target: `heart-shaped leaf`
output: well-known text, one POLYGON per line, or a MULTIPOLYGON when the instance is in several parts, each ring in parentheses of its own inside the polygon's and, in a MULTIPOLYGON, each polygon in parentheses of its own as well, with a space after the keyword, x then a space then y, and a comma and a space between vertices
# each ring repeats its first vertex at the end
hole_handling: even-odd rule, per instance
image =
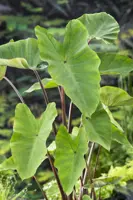
POLYGON ((81 112, 90 117, 95 110, 98 104, 99 100, 99 85, 100 77, 98 68, 100 63, 100 61, 95 52, 91 50, 88 46, 87 40, 88 36, 88 32, 82 23, 78 20, 73 20, 68 23, 63 44, 59 43, 51 34, 49 34, 47 30, 38 26, 37 26, 35 30, 38 38, 41 59, 48 62, 49 64, 48 70, 53 79, 56 83, 64 88, 65 92, 71 99, 74 104, 79 108, 81 112))
POLYGON ((100 40, 100 39, 107 43, 112 42, 117 39, 117 38, 119 31, 119 26, 115 19, 110 15, 104 12, 100 12, 102 13, 89 14, 85 14, 83 15, 79 18, 78 19, 84 24, 88 31, 88 38, 89 40, 96 39, 100 40))
POLYGON ((126 106, 133 105, 133 97, 130 96, 127 92, 120 88, 109 86, 105 86, 101 88, 100 91, 101 102, 107 106, 126 106))
POLYGON ((86 119, 86 117, 84 116, 82 117, 82 121, 84 129, 86 133, 87 137, 89 141, 97 143, 104 147, 105 149, 110 150, 112 134, 111 125, 110 119, 109 119, 108 115, 104 109, 100 110, 99 110, 92 114, 91 119, 86 119))
MULTIPOLYGON (((50 78, 44 78, 43 80, 42 78, 42 83, 45 89, 54 88, 59 86, 54 82, 56 81, 54 81, 50 78)), ((41 88, 40 83, 36 82, 38 83, 35 83, 27 90, 24 92, 30 93, 34 91, 42 89, 41 88)))
POLYGON ((46 111, 42 114, 41 119, 37 120, 33 115, 29 109, 25 104, 18 104, 15 111, 15 115, 14 128, 13 127, 14 132, 12 137, 11 140, 11 149, 13 158, 16 165, 17 170, 19 174, 22 179, 26 179, 34 175, 37 169, 41 163, 45 158, 45 156, 47 152, 46 145, 46 141, 52 129, 52 124, 57 114, 56 108, 55 107, 55 103, 49 103, 47 107, 46 111))
POLYGON ((84 155, 87 151, 87 143, 86 136, 82 130, 75 127, 73 130, 73 132, 71 136, 67 131, 65 127, 61 126, 57 134, 56 139, 56 151, 55 166, 57 167, 60 179, 64 190, 68 195, 72 192, 73 188, 76 183, 78 179, 81 175, 82 174, 82 170, 85 168, 85 164, 84 155))
POLYGON ((98 53, 98 55, 101 60, 100 68, 99 69, 101 74, 120 74, 125 76, 126 75, 133 70, 133 59, 132 59, 127 56, 118 54, 110 53, 98 53))
MULTIPOLYGON (((12 67, 21 68, 28 69, 26 68, 36 69, 39 64, 41 64, 42 61, 40 59, 39 53, 37 40, 33 38, 27 38, 29 39, 22 40, 15 42, 10 42, 6 44, 0 46, 0 65, 3 66, 8 66, 12 67)), ((42 68, 46 66, 41 65, 42 68)))
POLYGON ((5 66, 0 66, 0 81, 3 79, 6 73, 7 67, 5 66))

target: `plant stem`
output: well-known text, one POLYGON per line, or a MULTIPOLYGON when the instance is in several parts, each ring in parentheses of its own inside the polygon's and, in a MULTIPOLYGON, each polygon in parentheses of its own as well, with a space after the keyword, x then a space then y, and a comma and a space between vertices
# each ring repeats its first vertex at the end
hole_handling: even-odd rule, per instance
POLYGON ((43 197, 47 200, 48 200, 48 199, 45 192, 43 190, 39 182, 36 177, 37 176, 33 176, 33 177, 35 180, 38 186, 42 193, 43 197))
POLYGON ((16 87, 15 88, 14 84, 6 77, 3 78, 8 82, 15 92, 19 98, 22 103, 25 103, 23 98, 16 87))
POLYGON ((74 196, 74 200, 77 200, 76 189, 75 185, 74 188, 73 192, 74 196))
MULTIPOLYGON (((99 158, 101 149, 101 144, 98 149, 98 153, 97 153, 95 166, 94 171, 92 178, 93 180, 95 178, 97 167, 99 162, 99 158)), ((91 198, 93 194, 94 198, 95 200, 96 198, 95 191, 94 187, 92 187, 91 192, 91 198)))
POLYGON ((71 132, 71 128, 72 116, 72 109, 73 105, 72 100, 70 103, 69 110, 68 123, 68 132, 70 133, 71 132))
POLYGON ((86 190, 83 188, 87 180, 87 177, 89 173, 90 169, 91 159, 92 155, 95 145, 95 143, 92 143, 90 149, 87 161, 86 165, 87 165, 83 178, 83 180, 81 177, 81 187, 80 191, 79 200, 82 200, 82 195, 86 193, 86 190))
MULTIPOLYGON (((50 102, 49 101, 47 93, 43 85, 40 77, 37 71, 34 70, 34 72, 39 83, 41 87, 43 93, 43 97, 46 105, 50 102)), ((53 130, 55 137, 56 135, 56 127, 54 122, 52 126, 53 126, 53 130)))
POLYGON ((94 141, 91 145, 89 155, 87 161, 87 167, 85 171, 85 173, 83 179, 83 186, 86 182, 88 173, 89 173, 91 160, 92 155, 95 145, 94 141))
POLYGON ((34 72, 38 81, 40 85, 42 90, 45 103, 47 105, 49 102, 48 98, 47 93, 43 85, 40 77, 37 71, 34 70, 34 72))
POLYGON ((66 113, 65 100, 65 93, 63 87, 61 87, 61 90, 58 86, 61 102, 62 114, 62 124, 63 122, 64 126, 67 126, 66 119, 66 113))
POLYGON ((92 143, 90 149, 88 157, 86 164, 86 168, 84 174, 83 172, 83 177, 80 177, 81 184, 80 191, 79 200, 83 200, 82 199, 83 194, 88 194, 88 190, 87 192, 86 189, 83 188, 86 182, 88 174, 89 174, 90 170, 91 159, 92 155, 95 145, 95 143, 92 143))
POLYGON ((93 178, 94 180, 96 172, 99 161, 99 159, 101 148, 101 144, 98 149, 98 153, 97 154, 95 166, 93 175, 92 179, 93 178))
POLYGON ((62 196, 62 200, 67 200, 67 198, 64 192, 61 184, 56 170, 53 163, 51 156, 47 150, 47 152, 48 158, 53 172, 57 182, 61 195, 62 196))
MULTIPOLYGON (((101 148, 101 144, 98 149, 98 153, 97 153, 95 166, 92 178, 93 180, 95 177, 96 172, 99 161, 99 159, 101 148)), ((93 194, 94 198, 95 200, 96 198, 95 191, 94 187, 92 187, 91 192, 91 198, 93 194)))

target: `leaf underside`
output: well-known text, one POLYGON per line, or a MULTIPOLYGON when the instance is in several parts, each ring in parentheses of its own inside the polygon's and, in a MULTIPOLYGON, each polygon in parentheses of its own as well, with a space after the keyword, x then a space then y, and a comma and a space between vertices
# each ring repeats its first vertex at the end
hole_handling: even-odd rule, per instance
POLYGON ((40 59, 39 53, 37 40, 33 38, 27 38, 29 39, 21 40, 20 40, 16 42, 10 42, 6 44, 0 46, 0 65, 3 66, 7 66, 19 68, 28 69, 26 68, 36 69, 38 65, 42 62, 40 59))

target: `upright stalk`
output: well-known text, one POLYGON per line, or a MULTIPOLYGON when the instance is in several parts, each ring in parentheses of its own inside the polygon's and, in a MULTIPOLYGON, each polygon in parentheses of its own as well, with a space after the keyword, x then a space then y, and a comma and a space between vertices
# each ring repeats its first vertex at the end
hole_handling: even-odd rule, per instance
POLYGON ((101 144, 98 149, 98 153, 97 153, 95 166, 93 176, 92 178, 95 178, 96 172, 99 162, 99 158, 101 150, 101 144))
POLYGON ((56 170, 53 163, 51 156, 47 150, 47 152, 48 158, 53 172, 55 177, 60 191, 62 198, 62 200, 67 200, 67 197, 64 192, 61 184, 56 170))
POLYGON ((94 141, 91 145, 88 157, 87 161, 86 166, 85 172, 82 179, 81 178, 81 182, 82 182, 80 191, 79 200, 83 200, 82 199, 83 194, 87 193, 85 192, 87 191, 83 189, 85 188, 83 188, 87 180, 87 177, 90 171, 90 167, 92 155, 95 145, 94 141))
MULTIPOLYGON (((93 174, 92 177, 93 180, 95 178, 96 172, 99 162, 99 158, 101 150, 101 144, 98 149, 98 152, 96 157, 96 161, 93 174)), ((93 195, 95 200, 96 198, 95 191, 94 187, 92 187, 91 192, 91 198, 93 195)))
POLYGON ((11 81, 6 77, 3 78, 8 82, 15 92, 19 98, 22 103, 25 103, 23 98, 17 89, 11 81))
POLYGON ((41 191, 43 196, 45 199, 46 200, 48 200, 46 193, 44 192, 41 186, 36 177, 37 176, 33 176, 33 177, 35 180, 38 186, 41 191))
POLYGON ((66 109, 65 105, 66 107, 65 100, 65 93, 63 87, 60 88, 62 89, 58 88, 59 90, 59 91, 61 102, 62 116, 62 123, 65 125, 63 126, 67 126, 66 119, 66 109))
POLYGON ((38 81, 40 85, 42 90, 45 103, 47 105, 49 102, 48 98, 47 93, 43 85, 40 77, 37 71, 34 70, 34 72, 38 81))
MULTIPOLYGON (((43 97, 46 105, 50 102, 49 101, 47 93, 43 85, 40 77, 37 71, 34 70, 34 72, 39 83, 41 87, 43 93, 43 97)), ((54 122, 52 126, 53 126, 53 130, 55 137, 56 135, 56 127, 54 122)))
POLYGON ((69 110, 68 123, 68 132, 70 133, 71 132, 71 128, 72 116, 72 109, 73 105, 72 100, 70 103, 69 110))
POLYGON ((95 145, 94 141, 91 145, 89 155, 87 161, 87 167, 84 174, 83 181, 83 186, 85 184, 87 180, 87 176, 89 173, 91 161, 92 155, 95 145))

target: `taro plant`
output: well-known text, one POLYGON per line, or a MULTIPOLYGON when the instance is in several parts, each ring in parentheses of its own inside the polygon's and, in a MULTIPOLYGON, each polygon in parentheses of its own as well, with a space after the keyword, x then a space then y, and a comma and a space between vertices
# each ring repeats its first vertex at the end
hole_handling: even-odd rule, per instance
POLYGON ((121 55, 119 48, 113 48, 119 32, 119 26, 113 17, 105 13, 97 13, 95 14, 85 14, 77 19, 71 20, 66 27, 63 42, 57 41, 46 29, 39 26, 35 27, 35 32, 37 39, 30 38, 14 42, 13 41, 0 46, 0 79, 6 80, 12 87, 18 96, 21 102, 16 106, 13 130, 13 134, 10 141, 10 145, 12 156, 5 160, 0 166, 0 170, 17 170, 18 173, 22 180, 34 177, 42 193, 43 198, 48 200, 46 189, 47 187, 43 190, 36 177, 36 171, 43 161, 48 157, 57 184, 61 199, 66 200, 87 200, 91 199, 98 200, 102 199, 101 194, 102 189, 98 191, 95 181, 98 164, 100 149, 103 148, 110 152, 112 141, 116 141, 132 151, 133 148, 127 139, 123 129, 114 118, 110 109, 121 106, 128 106, 133 104, 133 98, 127 92, 120 88, 108 86, 100 87, 100 82, 102 75, 127 76, 133 69, 133 60, 126 55, 121 55), (35 74, 38 82, 33 85, 26 91, 27 93, 42 89, 46 109, 38 120, 34 117, 23 98, 13 84, 5 75, 7 66, 21 69, 25 69, 25 73, 29 70, 35 74), (62 115, 62 124, 58 127, 55 120, 58 115, 55 102, 49 102, 47 93, 49 89, 58 87, 61 99, 62 115), (72 120, 73 104, 79 109, 81 116, 80 126, 72 127, 72 120), (98 149, 95 166, 91 166, 91 159, 96 145, 98 149), (41 80, 39 73, 47 68, 51 78, 45 78, 41 80), (48 147, 46 142, 52 131, 56 140, 48 147), (68 111, 66 111, 65 99, 65 95, 69 97, 70 101, 70 106, 68 111), (98 44, 99 49, 93 44, 98 44), (110 50, 115 49, 115 51, 110 50))

